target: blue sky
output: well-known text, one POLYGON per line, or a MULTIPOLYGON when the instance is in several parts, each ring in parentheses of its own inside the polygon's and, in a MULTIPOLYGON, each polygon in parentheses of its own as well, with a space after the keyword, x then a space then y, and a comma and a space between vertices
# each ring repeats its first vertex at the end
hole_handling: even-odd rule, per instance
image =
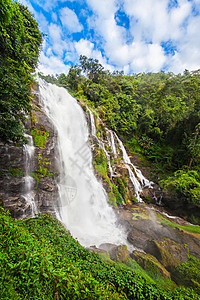
POLYGON ((78 64, 80 54, 97 59, 105 68, 111 71, 118 70, 122 70, 127 74, 146 72, 157 72, 161 70, 177 73, 182 73, 185 69, 192 70, 196 70, 200 68, 200 0, 67 0, 18 0, 22 3, 27 6, 34 15, 42 32, 46 34, 40 56, 40 61, 38 69, 45 74, 67 73, 71 65, 78 64))

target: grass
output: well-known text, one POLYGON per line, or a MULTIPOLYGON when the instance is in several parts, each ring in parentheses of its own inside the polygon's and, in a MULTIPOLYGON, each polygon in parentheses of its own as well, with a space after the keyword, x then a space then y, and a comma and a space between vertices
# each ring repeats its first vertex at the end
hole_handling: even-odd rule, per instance
POLYGON ((178 228, 188 232, 191 233, 199 234, 200 236, 200 226, 196 225, 180 225, 176 223, 170 221, 161 216, 159 216, 160 222, 170 227, 174 228, 178 228))

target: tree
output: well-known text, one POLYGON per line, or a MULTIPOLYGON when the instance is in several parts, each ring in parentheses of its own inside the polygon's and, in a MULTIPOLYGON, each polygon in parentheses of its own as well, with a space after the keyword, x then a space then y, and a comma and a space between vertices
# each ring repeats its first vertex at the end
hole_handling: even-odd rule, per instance
POLYGON ((76 90, 77 92, 78 88, 78 85, 81 81, 81 70, 78 66, 74 65, 76 66, 72 66, 69 70, 69 72, 67 77, 68 83, 70 88, 76 90))
POLYGON ((31 82, 33 82, 32 74, 37 64, 42 39, 42 35, 39 30, 37 23, 28 9, 21 4, 7 0, 0 0, 1 6, 1 10, 0 14, 1 18, 0 23, 0 79, 1 77, 0 86, 0 140, 6 143, 12 143, 23 144, 25 140, 23 123, 31 109, 30 103, 31 97, 31 82))
POLYGON ((99 76, 101 75, 104 68, 103 67, 99 62, 97 59, 87 58, 86 56, 82 55, 80 55, 80 64, 83 71, 89 79, 96 83, 98 83, 99 76))
POLYGON ((192 139, 191 137, 189 140, 188 146, 187 146, 190 153, 190 157, 189 168, 191 168, 193 162, 195 162, 197 165, 200 161, 200 123, 195 127, 195 131, 192 135, 192 139))

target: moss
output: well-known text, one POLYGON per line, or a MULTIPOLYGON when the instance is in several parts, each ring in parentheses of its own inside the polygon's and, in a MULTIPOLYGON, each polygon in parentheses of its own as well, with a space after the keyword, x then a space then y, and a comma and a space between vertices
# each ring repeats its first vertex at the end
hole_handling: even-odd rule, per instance
MULTIPOLYGON (((109 197, 110 203, 117 207, 117 202, 118 204, 122 204, 124 203, 124 199, 120 192, 119 192, 118 188, 115 184, 111 182, 109 177, 107 173, 107 159, 105 154, 103 150, 101 149, 99 149, 97 154, 94 160, 93 164, 96 171, 101 180, 105 181, 110 187, 111 191, 108 195, 109 197)), ((120 181, 121 185, 125 185, 123 182, 123 181, 120 181)))
POLYGON ((100 259, 104 259, 102 260, 106 262, 112 263, 112 260, 110 258, 109 253, 98 253, 98 255, 102 258, 100 259))
POLYGON ((136 203, 138 202, 137 198, 133 195, 132 194, 130 198, 131 202, 136 203))
POLYGON ((122 245, 118 247, 118 250, 116 255, 117 259, 117 261, 122 261, 120 262, 126 263, 128 259, 128 252, 127 247, 126 245, 122 245))
POLYGON ((127 187, 127 183, 125 179, 121 178, 117 177, 119 178, 114 178, 114 180, 113 178, 114 182, 118 188, 119 193, 120 193, 122 198, 125 199, 127 199, 128 190, 127 187))
POLYGON ((40 130, 36 128, 31 131, 31 135, 32 135, 34 139, 34 143, 36 147, 38 147, 45 148, 46 146, 47 138, 49 137, 49 133, 44 130, 40 130))
POLYGON ((139 207, 137 206, 138 207, 133 207, 132 210, 133 211, 132 214, 132 218, 133 220, 137 220, 139 218, 148 220, 149 218, 150 220, 149 212, 147 210, 140 206, 139 207))
POLYGON ((160 241, 154 241, 159 253, 159 260, 162 264, 165 267, 170 270, 175 266, 176 266, 184 260, 187 260, 188 256, 188 249, 185 249, 185 247, 181 245, 177 244, 173 241, 167 238, 160 241))
POLYGON ((39 184, 40 178, 47 177, 55 175, 55 173, 53 173, 49 172, 48 167, 50 164, 51 166, 51 162, 47 160, 47 159, 43 157, 41 153, 39 153, 38 156, 38 169, 34 172, 32 174, 32 178, 33 176, 36 180, 36 187, 35 185, 34 189, 37 189, 39 184))
POLYGON ((109 202, 110 204, 115 206, 117 208, 118 207, 116 198, 114 194, 112 193, 114 192, 110 192, 109 194, 108 192, 109 202))
POLYGON ((138 251, 134 251, 133 253, 133 257, 138 264, 142 267, 153 280, 161 286, 167 288, 174 288, 175 286, 174 282, 171 281, 171 277, 170 274, 160 262, 153 256, 149 254, 143 253, 138 251))
POLYGON ((168 220, 161 216, 159 216, 160 222, 170 227, 174 228, 178 228, 188 232, 193 233, 200 234, 200 226, 198 225, 180 225, 171 221, 168 220))
POLYGON ((31 173, 31 176, 36 179, 36 187, 35 185, 34 189, 37 189, 39 184, 39 178, 38 174, 35 173, 31 173))
POLYGON ((7 174, 13 177, 19 177, 23 176, 24 172, 20 169, 22 168, 17 168, 9 166, 8 171, 8 173, 7 174))

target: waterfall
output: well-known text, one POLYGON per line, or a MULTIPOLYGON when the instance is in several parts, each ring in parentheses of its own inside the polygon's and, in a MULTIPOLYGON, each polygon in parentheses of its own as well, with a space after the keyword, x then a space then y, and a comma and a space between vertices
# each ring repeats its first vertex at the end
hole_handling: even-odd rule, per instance
MULTIPOLYGON (((109 146, 113 155, 116 160, 117 156, 117 151, 115 141, 115 137, 117 141, 122 152, 124 163, 128 171, 129 175, 129 177, 134 187, 136 199, 140 202, 142 202, 140 195, 144 187, 145 188, 152 188, 153 182, 151 182, 145 178, 141 171, 134 166, 131 162, 130 159, 122 142, 119 138, 115 132, 114 133, 106 128, 107 132, 107 137, 109 146)), ((90 122, 91 132, 92 136, 95 136, 98 141, 99 146, 104 152, 106 156, 107 160, 107 164, 110 172, 111 178, 115 176, 114 175, 110 160, 110 156, 108 152, 105 148, 104 142, 99 139, 96 135, 96 130, 94 118, 92 111, 88 108, 87 108, 89 112, 90 118, 90 122)))
POLYGON ((115 144, 113 132, 110 130, 109 129, 110 138, 108 139, 112 152, 113 153, 115 158, 117 157, 117 152, 115 144))
MULTIPOLYGON (((60 210, 60 218, 75 239, 76 237, 82 245, 87 246, 95 245, 98 246, 102 243, 127 244, 126 235, 122 228, 116 225, 117 220, 114 211, 108 204, 106 194, 101 183, 96 180, 92 166, 92 155, 90 147, 88 128, 85 116, 83 110, 74 98, 63 88, 39 80, 40 88, 40 94, 44 104, 44 109, 46 113, 52 121, 57 129, 58 135, 59 150, 61 162, 61 179, 59 185, 59 192, 61 205, 60 210)), ((93 127, 93 134, 95 132, 93 127)))
POLYGON ((27 137, 28 143, 23 146, 24 147, 25 161, 25 168, 26 172, 24 180, 25 180, 24 194, 23 196, 27 202, 28 203, 29 203, 31 210, 31 214, 33 218, 37 212, 38 214, 37 208, 35 204, 33 188, 34 184, 34 180, 32 176, 30 175, 32 170, 32 161, 34 153, 34 149, 33 140, 32 136, 25 134, 26 139, 27 137))
POLYGON ((97 139, 100 149, 102 149, 103 150, 105 154, 107 159, 107 163, 109 170, 111 178, 114 176, 111 164, 110 157, 110 156, 108 152, 105 148, 105 146, 103 142, 97 137, 96 133, 96 129, 93 113, 87 106, 87 108, 89 112, 90 120, 91 131, 91 135, 97 139))
POLYGON ((118 142, 123 155, 123 159, 129 173, 129 176, 132 183, 135 189, 135 195, 138 200, 138 201, 142 201, 141 197, 140 196, 141 193, 143 188, 145 187, 149 188, 153 188, 152 187, 153 182, 151 182, 145 178, 140 170, 139 170, 132 164, 124 146, 122 142, 119 138, 115 132, 115 136, 118 142), (133 168, 134 172, 132 171, 131 167, 133 168), (134 175, 136 174, 136 176, 134 175), (135 171, 135 174, 134 173, 135 171))
POLYGON ((91 134, 94 136, 96 136, 96 129, 94 117, 92 112, 87 106, 87 108, 89 112, 90 119, 91 129, 91 134))

